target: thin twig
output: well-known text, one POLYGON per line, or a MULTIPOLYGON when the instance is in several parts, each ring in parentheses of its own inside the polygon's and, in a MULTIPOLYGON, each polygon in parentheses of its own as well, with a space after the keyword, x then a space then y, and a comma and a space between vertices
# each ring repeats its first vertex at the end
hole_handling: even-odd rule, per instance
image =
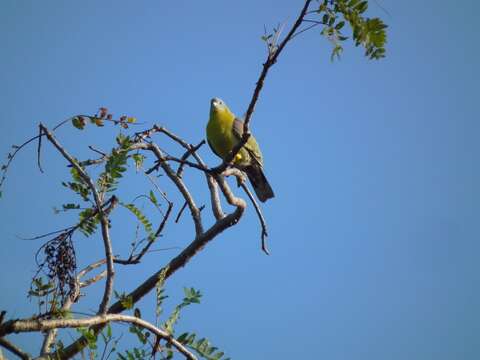
POLYGON ((268 237, 267 227, 265 219, 261 211, 261 209, 250 190, 248 188, 244 181, 240 185, 247 195, 251 201, 254 207, 260 222, 261 226, 261 245, 262 251, 264 251, 266 255, 270 255, 270 253, 268 249, 267 244, 266 238, 268 237))
POLYGON ((106 260, 105 259, 101 259, 87 266, 83 269, 77 274, 78 278, 80 278, 84 276, 89 272, 99 267, 104 264, 105 264, 106 260))
POLYGON ((107 276, 107 272, 106 270, 101 273, 90 278, 82 282, 80 282, 80 287, 83 287, 81 288, 88 286, 101 280, 107 276))
POLYGON ((182 207, 178 213, 178 214, 175 220, 175 223, 179 223, 177 222, 179 221, 181 216, 187 205, 187 201, 186 203, 185 201, 182 207))
POLYGON ((152 177, 148 174, 146 174, 147 177, 152 184, 157 190, 165 201, 169 204, 173 204, 167 197, 165 192, 161 189, 152 177))
POLYGON ((41 164, 41 154, 42 136, 42 130, 39 126, 38 144, 37 151, 37 162, 40 172, 43 173, 43 170, 41 164))
MULTIPOLYGON (((7 158, 8 160, 6 164, 2 166, 2 176, 0 180, 0 190, 6 178, 6 174, 11 164, 17 153, 21 150, 27 145, 37 139, 39 139, 39 143, 40 141, 39 137, 40 138, 46 134, 40 134, 29 139, 20 145, 19 146, 15 145, 11 146, 15 149, 13 153, 9 153, 7 158)), ((72 118, 68 118, 68 119, 62 121, 53 128, 53 132, 54 131, 66 123, 72 120, 72 118)))
POLYGON ((172 156, 165 156, 165 160, 163 161, 171 161, 176 162, 180 164, 180 166, 184 166, 186 165, 188 166, 204 172, 210 172, 210 169, 204 167, 198 164, 191 162, 187 160, 183 160, 172 156))
POLYGON ((316 23, 315 23, 299 31, 292 36, 292 39, 305 32, 317 26, 323 24, 320 22, 316 23))
POLYGON ((107 157, 108 156, 107 153, 101 151, 97 149, 91 145, 89 145, 88 148, 94 152, 98 153, 99 154, 103 157, 107 157))
POLYGON ((24 238, 19 236, 15 236, 21 240, 25 240, 29 241, 32 240, 36 240, 51 236, 52 235, 53 235, 64 232, 69 231, 75 227, 73 226, 71 226, 69 227, 55 231, 54 231, 44 234, 29 238, 24 238))

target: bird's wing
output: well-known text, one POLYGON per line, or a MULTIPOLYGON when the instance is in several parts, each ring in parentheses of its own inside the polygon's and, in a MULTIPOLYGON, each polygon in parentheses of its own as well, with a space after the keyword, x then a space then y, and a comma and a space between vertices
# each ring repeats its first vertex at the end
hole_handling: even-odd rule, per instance
POLYGON ((243 128, 244 124, 243 121, 238 118, 235 118, 233 124, 233 129, 232 129, 235 136, 236 137, 239 139, 242 137, 243 133, 243 128))
MULTIPOLYGON (((244 147, 254 161, 256 163, 262 167, 263 162, 262 155, 260 151, 259 147, 254 137, 250 136, 249 140, 244 146, 244 147)), ((244 124, 243 121, 238 118, 235 118, 232 129, 234 135, 239 141, 243 134, 243 128, 244 124)))

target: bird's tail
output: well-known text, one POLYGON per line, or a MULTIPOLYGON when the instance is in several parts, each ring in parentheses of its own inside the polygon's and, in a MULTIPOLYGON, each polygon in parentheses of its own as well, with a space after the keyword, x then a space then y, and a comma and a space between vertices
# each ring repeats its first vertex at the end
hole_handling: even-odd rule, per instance
POLYGON ((262 203, 269 199, 274 197, 274 193, 263 172, 262 167, 253 165, 248 167, 244 170, 247 175, 258 198, 262 203))

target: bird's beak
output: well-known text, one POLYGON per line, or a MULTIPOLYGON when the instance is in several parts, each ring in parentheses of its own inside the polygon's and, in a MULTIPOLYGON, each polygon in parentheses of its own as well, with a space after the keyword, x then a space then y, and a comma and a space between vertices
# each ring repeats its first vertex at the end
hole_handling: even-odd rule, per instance
POLYGON ((220 101, 221 100, 217 98, 213 98, 211 101, 211 106, 215 107, 219 105, 220 101))

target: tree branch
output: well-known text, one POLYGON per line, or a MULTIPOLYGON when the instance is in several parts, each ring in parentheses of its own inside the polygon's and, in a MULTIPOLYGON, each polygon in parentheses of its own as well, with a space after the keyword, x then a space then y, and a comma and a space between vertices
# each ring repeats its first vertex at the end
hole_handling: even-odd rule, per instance
POLYGON ((0 337, 0 345, 12 353, 24 360, 30 360, 31 356, 12 343, 6 339, 2 337, 0 337))
POLYGON ((102 314, 106 313, 113 289, 114 270, 113 259, 113 254, 109 231, 108 217, 102 207, 102 201, 97 190, 90 177, 83 169, 73 157, 69 155, 67 151, 63 148, 53 135, 43 124, 40 124, 40 128, 47 137, 48 139, 57 149, 70 163, 74 167, 90 189, 93 195, 100 219, 105 254, 107 261, 107 277, 103 297, 99 307, 98 313, 102 314))
MULTIPOLYGON (((106 314, 83 319, 63 319, 41 320, 17 320, 6 322, 0 329, 0 336, 4 336, 11 333, 44 331, 61 328, 73 328, 86 327, 98 325, 105 325, 110 322, 124 322, 134 324, 150 331, 170 344, 174 347, 188 359, 193 360, 197 358, 182 344, 166 331, 157 327, 150 323, 140 318, 134 316, 114 314, 106 314)), ((3 342, 7 340, 0 338, 3 342)))

